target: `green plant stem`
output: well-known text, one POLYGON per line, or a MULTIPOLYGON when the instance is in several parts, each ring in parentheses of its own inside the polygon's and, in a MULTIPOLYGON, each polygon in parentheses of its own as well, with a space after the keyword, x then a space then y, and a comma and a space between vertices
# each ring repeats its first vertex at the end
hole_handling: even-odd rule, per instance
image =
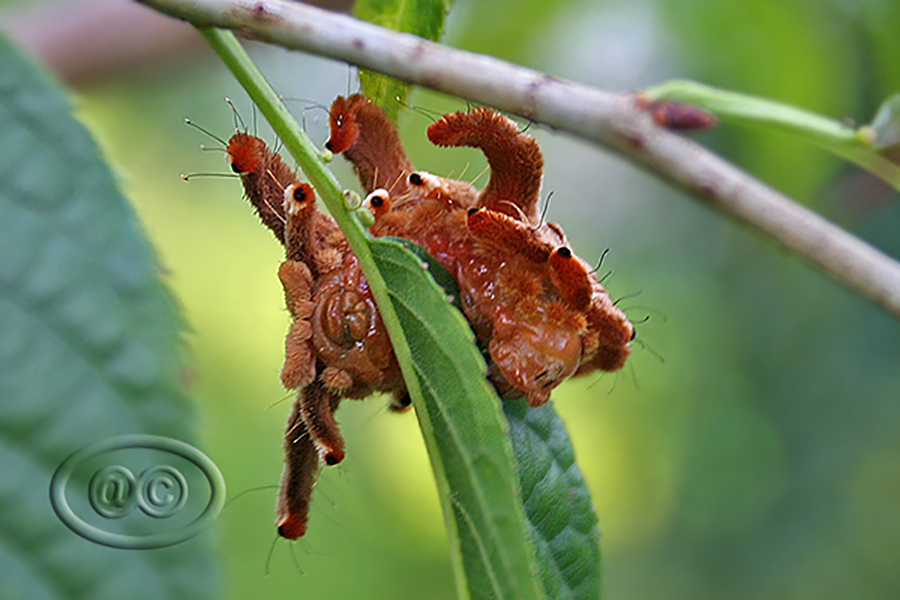
POLYGON ((858 128, 791 106, 770 100, 718 89, 702 84, 685 80, 673 80, 641 90, 638 95, 651 101, 672 100, 693 104, 709 111, 724 121, 740 124, 747 124, 784 130, 805 138, 869 171, 900 190, 900 168, 882 156, 874 147, 874 132, 867 126, 858 128))

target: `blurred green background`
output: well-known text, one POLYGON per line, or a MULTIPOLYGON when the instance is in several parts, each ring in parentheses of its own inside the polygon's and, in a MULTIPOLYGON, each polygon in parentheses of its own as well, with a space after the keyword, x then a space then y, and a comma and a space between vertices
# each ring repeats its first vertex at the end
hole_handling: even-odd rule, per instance
MULTIPOLYGON (((898 598, 900 590, 900 324, 768 243, 609 153, 534 125, 546 157, 545 192, 554 191, 548 219, 562 223, 578 254, 592 258, 611 247, 601 273, 613 269, 608 285, 614 297, 643 292, 621 303, 640 326, 634 356, 620 374, 567 382, 554 395, 556 406, 567 422, 601 521, 606 598, 898 598)), ((185 116, 225 138, 233 131, 232 113, 221 98, 232 97, 246 122, 254 120, 250 102, 208 50, 187 44, 178 58, 77 81, 79 113, 102 143, 158 252, 192 329, 184 338, 189 349, 191 394, 201 409, 204 448, 224 473, 230 497, 248 491, 224 509, 216 534, 225 567, 227 597, 451 599, 454 589, 438 500, 414 416, 388 414, 384 399, 345 403, 338 416, 349 447, 345 463, 322 473, 307 537, 293 545, 274 538, 274 488, 281 474, 280 438, 288 407, 278 377, 288 320, 276 274, 282 250, 251 213, 237 180, 208 178, 181 181, 180 172, 228 172, 222 154, 197 149, 217 144, 182 123, 185 116)), ((605 88, 630 90, 677 76, 787 102, 836 118, 870 119, 882 99, 900 89, 900 5, 880 0, 640 0, 632 2, 458 0, 450 18, 446 42, 605 88)), ((753 174, 892 254, 900 257, 900 197, 824 152, 781 133, 725 128, 701 135, 699 140, 753 174)), ((259 45, 249 45, 262 70, 291 104, 317 144, 326 140, 327 112, 310 106, 356 90, 355 71, 345 65, 259 45)), ((408 112, 401 131, 417 167, 437 173, 476 176, 484 164, 477 152, 432 149, 424 137, 427 117, 408 112)), ((465 108, 466 102, 417 92, 411 103, 440 112, 465 108)), ((335 169, 349 188, 358 185, 340 158, 335 169)))

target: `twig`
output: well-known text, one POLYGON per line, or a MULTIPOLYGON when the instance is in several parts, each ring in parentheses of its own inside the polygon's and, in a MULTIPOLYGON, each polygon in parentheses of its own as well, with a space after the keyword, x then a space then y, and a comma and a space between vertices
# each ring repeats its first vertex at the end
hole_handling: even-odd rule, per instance
POLYGON ((334 58, 436 90, 466 98, 526 117, 609 147, 633 159, 653 173, 693 193, 717 209, 762 232, 787 249, 798 254, 828 274, 895 315, 900 316, 900 263, 751 177, 700 146, 655 125, 651 117, 637 106, 634 95, 611 93, 559 79, 485 56, 460 51, 305 5, 277 0, 140 0, 166 13, 199 25, 228 28, 255 39, 334 58))

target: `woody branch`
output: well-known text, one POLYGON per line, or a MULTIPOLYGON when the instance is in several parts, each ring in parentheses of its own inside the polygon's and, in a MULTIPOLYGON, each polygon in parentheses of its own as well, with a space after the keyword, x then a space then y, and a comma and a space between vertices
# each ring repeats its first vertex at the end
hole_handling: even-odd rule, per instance
POLYGON ((138 0, 169 15, 189 21, 199 27, 229 28, 247 37, 340 60, 426 87, 498 108, 597 143, 627 157, 654 174, 691 193, 714 208, 763 233, 840 282, 900 317, 900 263, 687 139, 659 127, 648 114, 638 107, 632 94, 613 93, 559 79, 489 57, 449 48, 411 35, 398 33, 348 17, 287 0, 138 0))

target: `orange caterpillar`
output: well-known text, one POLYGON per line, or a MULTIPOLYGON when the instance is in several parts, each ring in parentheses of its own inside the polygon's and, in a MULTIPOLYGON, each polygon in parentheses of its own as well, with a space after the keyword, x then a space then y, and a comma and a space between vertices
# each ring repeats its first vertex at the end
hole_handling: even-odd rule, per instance
MULTIPOLYGON (((633 327, 583 261, 572 252, 559 225, 542 222, 536 213, 544 161, 537 143, 506 117, 485 108, 447 115, 428 129, 429 140, 440 146, 474 146, 485 152, 492 172, 489 182, 481 192, 470 184, 416 171, 403 150, 395 127, 376 106, 360 95, 336 99, 331 111, 331 137, 326 147, 349 158, 368 194, 367 204, 375 216, 372 234, 404 237, 425 246, 459 283, 462 308, 479 339, 490 351, 489 377, 504 397, 525 396, 533 406, 547 401, 554 388, 568 376, 621 369, 630 353, 633 327)), ((344 445, 333 415, 343 397, 363 398, 375 391, 392 392, 395 411, 410 404, 390 343, 359 265, 333 220, 317 210, 312 187, 298 182, 292 171, 257 138, 239 132, 229 140, 227 153, 261 219, 285 246, 286 258, 279 271, 288 308, 294 320, 287 337, 282 380, 286 388, 299 390, 285 434, 286 465, 277 509, 279 534, 293 540, 305 534, 311 493, 320 462, 334 465, 344 458, 344 445)))
POLYGON ((537 209, 544 160, 536 141, 505 116, 484 107, 446 115, 428 128, 428 138, 438 146, 471 146, 484 151, 492 173, 487 185, 481 192, 468 183, 416 171, 403 150, 396 129, 379 108, 359 94, 336 100, 331 111, 331 138, 327 146, 335 153, 342 152, 351 161, 367 194, 380 187, 372 234, 404 237, 422 245, 445 266, 459 284, 463 310, 477 336, 490 352, 489 377, 504 397, 525 396, 532 406, 548 401, 552 389, 569 376, 620 369, 628 358, 635 329, 623 313, 615 306, 586 263, 572 252, 559 225, 541 222, 537 209))
POLYGON ((276 524, 280 535, 294 540, 305 534, 312 491, 321 461, 331 466, 344 459, 344 443, 333 415, 343 398, 363 398, 376 391, 394 393, 393 407, 399 409, 409 405, 409 399, 387 335, 355 256, 332 218, 318 211, 312 186, 300 182, 278 155, 270 151, 261 139, 239 132, 230 139, 226 150, 233 171, 240 175, 247 197, 264 223, 285 246, 285 259, 279 270, 287 307, 294 320, 286 339, 284 365, 280 377, 286 388, 298 390, 285 434, 286 463, 279 495, 276 524))

